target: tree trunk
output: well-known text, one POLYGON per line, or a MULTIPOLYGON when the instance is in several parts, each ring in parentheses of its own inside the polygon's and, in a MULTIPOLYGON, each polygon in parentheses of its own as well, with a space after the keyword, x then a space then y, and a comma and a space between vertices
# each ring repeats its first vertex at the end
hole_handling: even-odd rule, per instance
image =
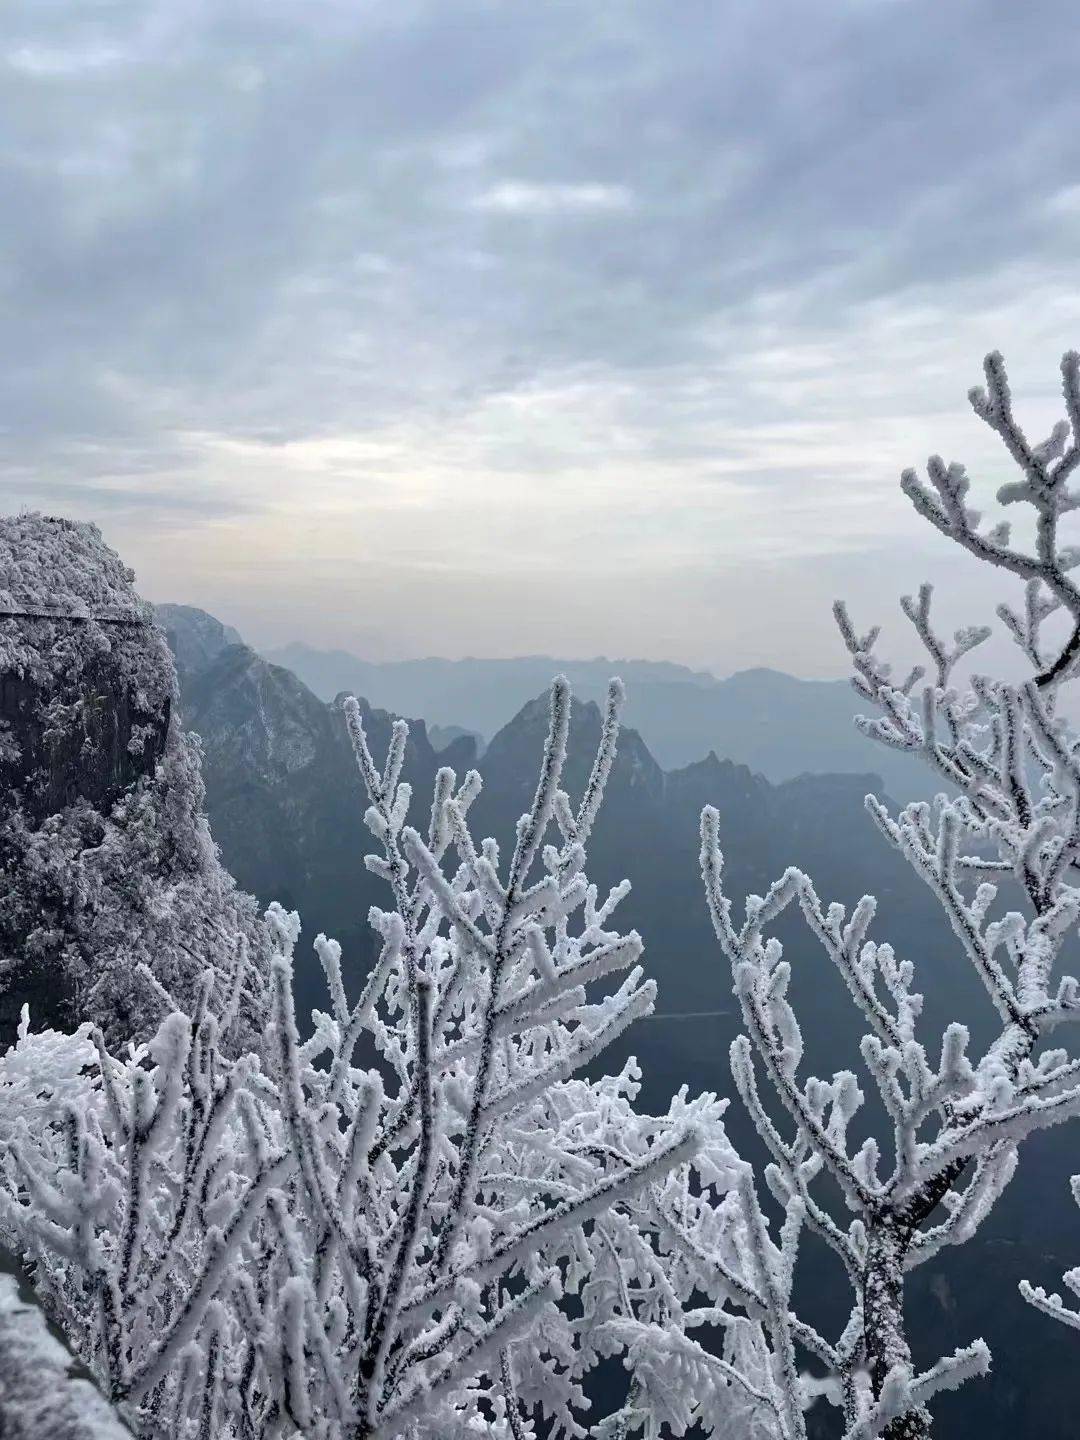
MULTIPOLYGON (((867 1259, 863 1275, 863 1308, 866 1357, 875 1397, 879 1396, 888 1372, 897 1364, 911 1365, 911 1354, 906 1338, 903 1308, 903 1264, 909 1233, 891 1217, 872 1222, 868 1231, 867 1259)), ((894 1419, 883 1432, 884 1440, 930 1440, 930 1413, 924 1408, 916 1408, 894 1419)))

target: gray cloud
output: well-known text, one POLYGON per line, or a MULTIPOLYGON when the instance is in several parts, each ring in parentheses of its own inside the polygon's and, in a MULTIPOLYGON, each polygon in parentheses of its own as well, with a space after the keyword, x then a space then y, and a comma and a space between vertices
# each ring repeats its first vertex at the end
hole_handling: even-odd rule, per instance
POLYGON ((1055 353, 1080 337, 1076 255, 1080 238, 1080 34, 1064 1, 913 0, 690 0, 676 7, 622 0, 520 6, 511 0, 316 0, 157 0, 78 7, 25 2, 0 20, 0 179, 5 197, 0 273, 7 351, 0 383, 3 499, 99 517, 156 595, 213 602, 278 637, 302 616, 307 636, 345 642, 377 618, 389 650, 651 649, 719 667, 759 657, 811 672, 836 666, 826 615, 796 642, 775 624, 785 606, 819 592, 822 565, 866 594, 911 555, 939 563, 893 494, 897 465, 954 441, 992 473, 997 460, 963 415, 962 396, 989 344, 1009 351, 1035 418, 1051 417, 1055 353), (773 564, 753 627, 735 622, 741 585, 773 564), (341 613, 346 592, 365 617, 341 613))

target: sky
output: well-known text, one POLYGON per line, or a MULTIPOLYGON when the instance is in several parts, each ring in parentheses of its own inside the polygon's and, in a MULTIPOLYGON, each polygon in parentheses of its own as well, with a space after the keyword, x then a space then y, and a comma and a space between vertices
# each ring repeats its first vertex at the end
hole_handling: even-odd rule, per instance
POLYGON ((92 518, 129 563, 147 597, 202 605, 262 646, 302 640, 380 658, 538 653, 668 658, 725 673, 754 664, 825 677, 845 669, 828 606, 842 593, 861 622, 892 621, 896 596, 932 578, 946 618, 981 621, 1008 591, 920 523, 897 489, 900 470, 935 452, 968 462, 979 497, 991 501, 1009 466, 964 399, 991 347, 1005 352, 1020 416, 1034 434, 1060 413, 1058 359, 1080 340, 1080 33, 1070 0, 341 0, 9 0, 0 17, 0 293, 6 354, 0 376, 0 505, 92 518))

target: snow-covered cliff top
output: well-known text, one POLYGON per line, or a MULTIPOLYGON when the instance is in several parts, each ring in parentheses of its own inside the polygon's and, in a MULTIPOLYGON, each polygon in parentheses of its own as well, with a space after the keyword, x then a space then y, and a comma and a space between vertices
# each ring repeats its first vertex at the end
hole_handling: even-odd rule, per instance
POLYGON ((154 623, 152 608, 137 597, 132 584, 134 577, 93 524, 31 513, 0 517, 0 672, 16 673, 44 689, 60 690, 77 681, 85 671, 106 663, 136 709, 146 714, 157 713, 173 693, 175 681, 171 658, 163 635, 154 623))

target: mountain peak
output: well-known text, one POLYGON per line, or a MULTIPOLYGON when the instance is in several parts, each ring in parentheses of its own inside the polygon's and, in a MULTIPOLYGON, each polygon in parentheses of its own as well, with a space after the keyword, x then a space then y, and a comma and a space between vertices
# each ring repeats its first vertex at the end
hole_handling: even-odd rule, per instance
POLYGON ((233 627, 224 624, 214 616, 197 607, 172 603, 164 603, 154 606, 154 612, 160 626, 165 632, 181 675, 193 675, 206 668, 226 647, 244 644, 240 635, 233 627))
POLYGON ((735 671, 717 683, 721 686, 767 686, 771 688, 797 689, 803 687, 847 687, 848 683, 844 678, 809 678, 796 676, 770 666, 752 666, 735 671))

